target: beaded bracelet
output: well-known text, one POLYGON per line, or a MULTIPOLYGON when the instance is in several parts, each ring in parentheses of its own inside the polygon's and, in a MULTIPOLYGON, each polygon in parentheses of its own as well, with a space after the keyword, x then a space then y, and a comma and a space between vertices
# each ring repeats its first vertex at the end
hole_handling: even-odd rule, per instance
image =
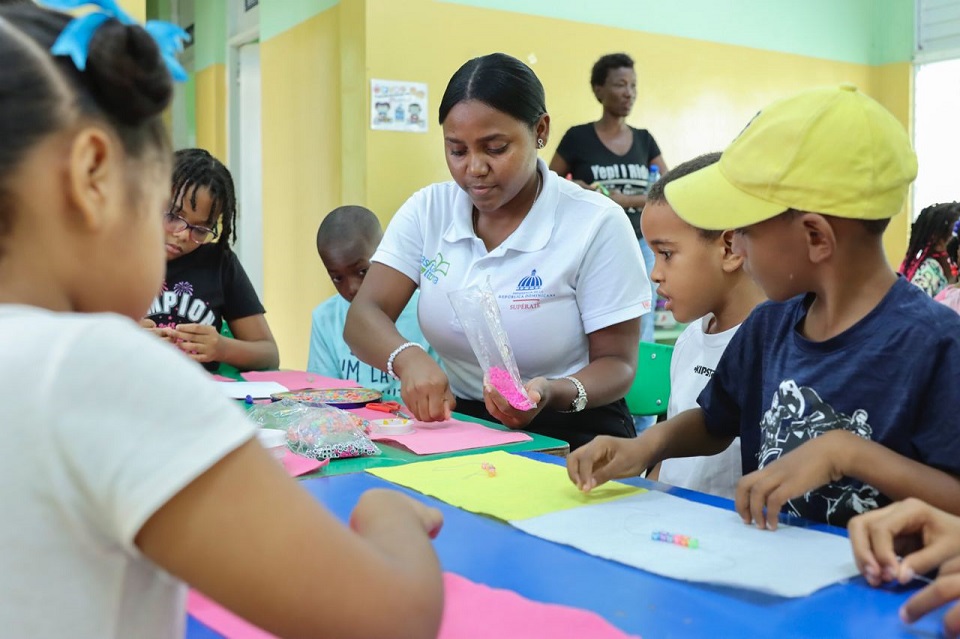
POLYGON ((400 379, 394 372, 393 365, 396 358, 401 352, 410 347, 417 347, 423 350, 425 350, 422 345, 416 342, 408 341, 399 346, 389 355, 386 366, 386 371, 389 376, 395 379, 400 379))

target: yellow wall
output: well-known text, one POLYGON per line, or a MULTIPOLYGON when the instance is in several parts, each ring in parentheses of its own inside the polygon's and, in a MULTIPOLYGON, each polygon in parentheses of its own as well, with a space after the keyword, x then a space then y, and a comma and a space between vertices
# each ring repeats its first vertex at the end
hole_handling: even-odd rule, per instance
POLYGON ((123 10, 136 20, 142 23, 146 21, 146 0, 120 0, 119 4, 123 10))
MULTIPOLYGON (((528 62, 544 83, 553 130, 542 156, 548 163, 565 130, 572 125, 597 119, 601 112, 589 88, 589 68, 601 54, 625 50, 636 59, 640 93, 629 123, 652 131, 669 166, 705 152, 723 149, 762 105, 802 88, 850 81, 883 103, 909 127, 911 64, 901 63, 876 67, 567 21, 422 0, 368 0, 367 65, 369 77, 427 82, 430 88, 429 133, 419 134, 367 131, 368 178, 367 204, 387 219, 414 190, 433 181, 447 179, 436 112, 446 83, 457 67, 471 57, 500 50, 528 62), (417 43, 430 42, 429 55, 417 43), (471 25, 468 31, 450 25, 471 25)), ((898 265, 906 248, 907 215, 896 218, 885 240, 890 261, 898 265)))
MULTIPOLYGON (((369 124, 368 89, 369 84, 366 69, 367 36, 366 32, 367 12, 367 0, 342 0, 335 9, 339 12, 340 58, 340 92, 341 114, 340 118, 341 140, 341 195, 343 203, 364 203, 367 198, 367 186, 369 182, 366 137, 369 124)), ((329 289, 333 293, 332 284, 329 289)))
MULTIPOLYGON (((344 0, 293 28, 262 41, 265 307, 280 347, 283 368, 305 367, 312 307, 335 292, 316 255, 313 236, 324 213, 341 204, 363 204, 378 214, 385 225, 407 197, 427 183, 449 179, 436 115, 441 95, 452 73, 468 58, 500 50, 529 62, 544 84, 554 129, 541 156, 548 162, 567 127, 598 118, 600 110, 589 88, 589 68, 601 54, 624 50, 636 59, 641 92, 629 123, 652 130, 670 166, 707 151, 722 149, 765 103, 805 87, 851 81, 886 105, 906 126, 910 121, 912 71, 909 63, 869 66, 629 30, 425 0, 344 0), (375 131, 369 129, 369 86, 371 78, 426 82, 430 89, 427 134, 375 131)), ((906 245, 908 215, 896 218, 884 241, 891 262, 898 265, 906 245)), ((205 107, 198 73, 197 104, 205 107)), ((205 129, 198 109, 198 137, 205 129)), ((218 121, 225 122, 225 102, 218 121)))
MULTIPOLYGON (((873 95, 901 121, 911 132, 912 139, 913 70, 910 62, 902 62, 873 67, 873 95)), ((884 244, 888 260, 897 269, 904 258, 907 247, 912 217, 910 204, 913 199, 909 198, 901 214, 893 218, 884 237, 884 244)))
POLYGON ((207 66, 196 73, 196 107, 195 114, 196 120, 197 146, 205 149, 223 162, 227 162, 227 129, 226 124, 227 102, 227 93, 225 65, 218 63, 207 66))
POLYGON ((323 214, 340 205, 341 193, 340 23, 340 9, 338 5, 261 44, 263 183, 264 303, 270 325, 278 341, 282 367, 304 369, 306 365, 311 311, 315 305, 335 291, 314 249, 316 231, 323 214))

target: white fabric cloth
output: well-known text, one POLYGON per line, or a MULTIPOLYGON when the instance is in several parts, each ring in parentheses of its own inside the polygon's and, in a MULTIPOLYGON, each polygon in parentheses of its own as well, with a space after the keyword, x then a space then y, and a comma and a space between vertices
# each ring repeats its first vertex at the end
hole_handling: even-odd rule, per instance
POLYGON ((372 260, 386 265, 406 275, 420 287, 419 320, 424 335, 444 362, 453 393, 466 399, 482 400, 482 370, 450 303, 448 293, 490 280, 523 381, 539 376, 554 378, 574 374, 589 363, 587 334, 650 312, 651 293, 640 251, 625 212, 610 199, 558 177, 540 159, 537 166, 543 176, 542 192, 519 227, 499 246, 489 252, 472 228, 472 201, 453 181, 429 186, 415 193, 394 216, 372 260))
POLYGON ((0 513, 0 634, 13 637, 68 637, 98 639, 124 637, 179 639, 184 637, 184 587, 140 554, 133 542, 142 525, 175 494, 232 450, 253 437, 254 426, 223 395, 200 367, 129 320, 117 316, 55 313, 25 306, 0 306, 0 384, 4 398, 0 410, 4 441, 0 449, 0 513))
MULTIPOLYGON (((697 398, 710 379, 724 351, 740 325, 716 334, 705 333, 713 316, 709 315, 690 324, 677 339, 671 361, 671 389, 667 412, 668 419, 686 410, 698 407, 697 398)), ((740 439, 736 438, 731 446, 721 453, 713 456, 668 459, 662 462, 658 481, 689 489, 730 498, 735 496, 736 484, 742 476, 742 468, 740 439)))

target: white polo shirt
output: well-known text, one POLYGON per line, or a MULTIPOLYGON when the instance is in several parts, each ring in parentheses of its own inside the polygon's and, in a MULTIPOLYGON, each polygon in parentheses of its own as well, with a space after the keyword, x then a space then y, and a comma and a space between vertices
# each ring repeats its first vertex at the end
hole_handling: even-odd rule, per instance
POLYGON ((417 283, 421 290, 418 312, 422 332, 444 362, 453 394, 468 399, 482 400, 483 373, 449 302, 448 293, 490 280, 523 381, 539 376, 554 378, 577 373, 589 363, 587 334, 650 312, 651 292, 638 244, 625 212, 611 200, 559 177, 538 160, 544 188, 522 224, 499 246, 489 252, 472 228, 472 201, 453 181, 431 185, 413 194, 394 216, 372 260, 395 269, 417 283))

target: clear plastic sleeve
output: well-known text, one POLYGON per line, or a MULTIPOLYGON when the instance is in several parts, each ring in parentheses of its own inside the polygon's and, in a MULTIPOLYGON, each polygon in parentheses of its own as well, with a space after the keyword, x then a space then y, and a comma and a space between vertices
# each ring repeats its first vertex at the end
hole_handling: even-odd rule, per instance
POLYGON ((525 411, 536 407, 529 397, 523 385, 508 337, 503 327, 499 308, 491 285, 487 282, 481 286, 476 285, 449 293, 448 296, 461 325, 484 373, 484 382, 492 385, 515 409, 525 411))

